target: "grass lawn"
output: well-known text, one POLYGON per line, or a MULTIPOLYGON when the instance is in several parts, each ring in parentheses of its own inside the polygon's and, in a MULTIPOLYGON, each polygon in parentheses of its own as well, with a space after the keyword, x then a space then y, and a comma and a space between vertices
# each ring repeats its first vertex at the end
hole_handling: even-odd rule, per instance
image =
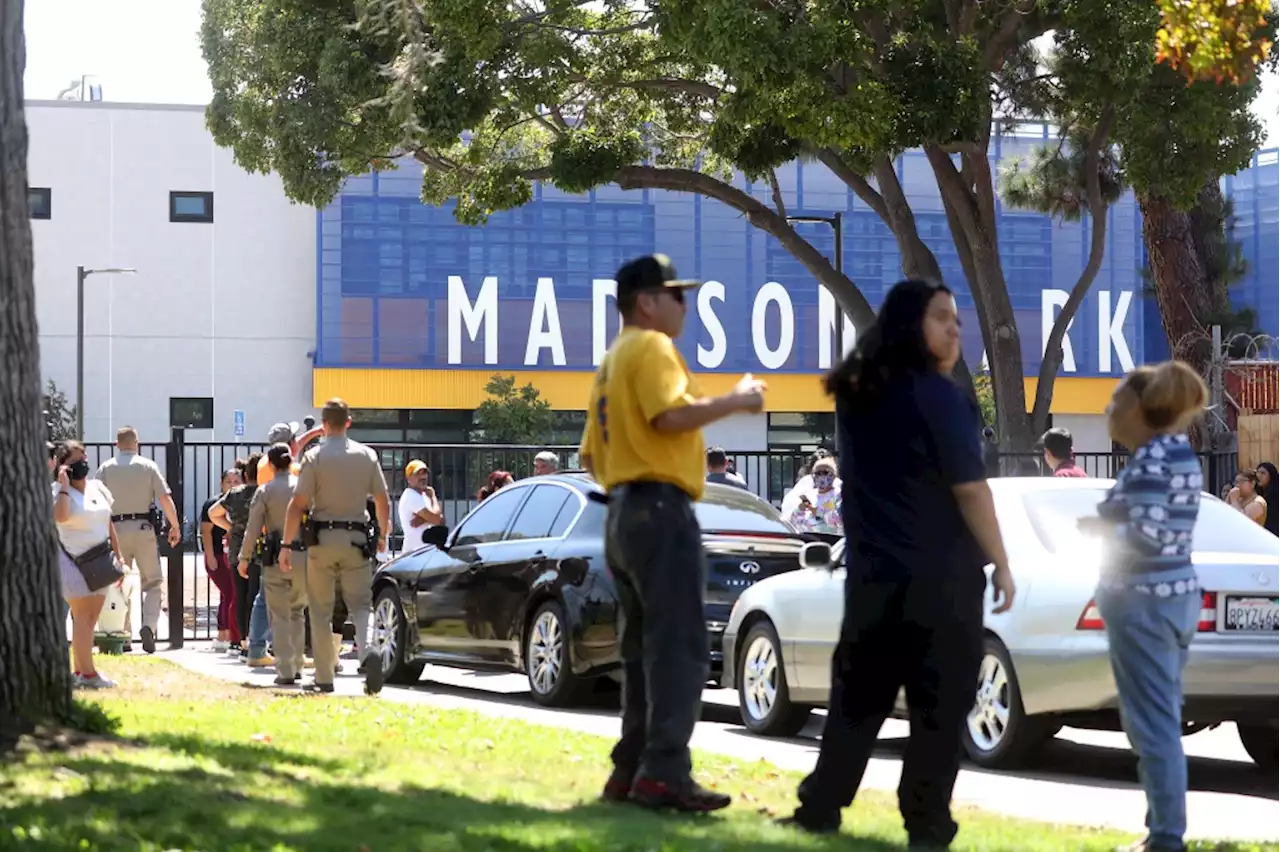
MULTIPOLYGON (((694 766, 704 784, 715 782, 735 796, 734 806, 718 815, 691 817, 655 815, 630 806, 597 804, 594 800, 607 773, 609 741, 602 738, 452 710, 411 707, 373 698, 349 699, 295 694, 208 679, 160 659, 131 657, 114 660, 109 670, 120 688, 86 696, 119 720, 118 739, 99 738, 65 748, 29 748, 0 759, 0 850, 348 850, 352 852, 477 850, 579 852, 626 850, 725 852, 732 850, 891 850, 906 843, 893 797, 868 790, 847 813, 844 835, 818 840, 770 824, 770 816, 790 813, 799 776, 766 765, 698 754, 694 766)), ((1127 835, 1011 820, 960 809, 956 850, 1104 850, 1134 839, 1127 835)), ((1251 850, 1271 847, 1225 844, 1198 849, 1251 850)))

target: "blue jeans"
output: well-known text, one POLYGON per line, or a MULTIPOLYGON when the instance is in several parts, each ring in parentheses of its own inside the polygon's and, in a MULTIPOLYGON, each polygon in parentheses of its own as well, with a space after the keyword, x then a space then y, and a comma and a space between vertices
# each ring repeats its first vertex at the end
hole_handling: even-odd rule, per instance
POLYGON ((273 638, 268 617, 268 611, 265 600, 265 595, 260 586, 252 606, 249 631, 248 658, 253 659, 261 658, 266 655, 267 647, 273 638))
POLYGON ((1181 848, 1186 827, 1187 764, 1182 745, 1182 673, 1187 661, 1189 646, 1196 633, 1202 597, 1198 589, 1162 597, 1156 587, 1143 590, 1132 587, 1141 584, 1174 584, 1196 579, 1193 568, 1128 577, 1128 587, 1100 584, 1095 601, 1104 621, 1109 644, 1109 655, 1118 693, 1123 728, 1137 754, 1139 775, 1148 803, 1146 819, 1150 843, 1159 847, 1181 848))

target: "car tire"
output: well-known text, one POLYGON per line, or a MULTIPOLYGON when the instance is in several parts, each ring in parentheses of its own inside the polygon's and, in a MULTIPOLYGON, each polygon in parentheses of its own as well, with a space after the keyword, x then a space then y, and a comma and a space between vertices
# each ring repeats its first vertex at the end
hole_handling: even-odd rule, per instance
POLYGON ((807 724, 812 708, 807 705, 794 704, 791 700, 779 638, 771 622, 765 620, 753 624, 740 644, 736 662, 739 705, 741 717, 748 730, 757 735, 772 737, 788 737, 797 735, 807 724))
POLYGON ((1275 725, 1237 723, 1237 732, 1242 745, 1255 764, 1273 775, 1280 766, 1280 729, 1275 725))
POLYGON ((966 716, 962 737, 964 748, 971 761, 982 767, 992 769, 1010 769, 1023 766, 1049 741, 1060 728, 1052 719, 1027 715, 1022 702, 1018 680, 1008 651, 998 639, 988 635, 984 641, 982 662, 979 669, 977 693, 974 704, 966 716))
POLYGON ((405 659, 408 635, 408 625, 397 590, 391 586, 382 586, 375 598, 371 623, 373 638, 370 651, 380 660, 383 681, 393 684, 409 685, 418 682, 425 667, 425 662, 405 659))
POLYGON ((569 634, 563 607, 556 601, 546 601, 539 606, 530 620, 524 643, 524 668, 534 703, 549 707, 565 707, 575 703, 583 694, 587 682, 575 675, 571 668, 569 649, 569 634))

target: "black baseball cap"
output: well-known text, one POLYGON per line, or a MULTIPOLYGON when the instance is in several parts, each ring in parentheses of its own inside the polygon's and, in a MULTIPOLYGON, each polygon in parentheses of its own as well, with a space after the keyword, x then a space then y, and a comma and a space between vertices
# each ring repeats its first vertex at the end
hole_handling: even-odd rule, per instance
POLYGON ((669 257, 663 254, 654 254, 633 259, 622 266, 616 274, 617 288, 617 298, 620 302, 629 300, 639 293, 663 289, 687 289, 699 286, 701 281, 681 279, 677 277, 676 270, 669 257))

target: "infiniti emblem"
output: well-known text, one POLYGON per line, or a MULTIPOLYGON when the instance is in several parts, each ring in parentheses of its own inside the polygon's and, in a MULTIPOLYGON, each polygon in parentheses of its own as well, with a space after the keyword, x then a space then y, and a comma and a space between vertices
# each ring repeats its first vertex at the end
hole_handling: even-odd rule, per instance
POLYGON ((746 561, 741 563, 739 567, 741 572, 745 574, 755 574, 760 572, 761 567, 757 562, 751 561, 746 561))

